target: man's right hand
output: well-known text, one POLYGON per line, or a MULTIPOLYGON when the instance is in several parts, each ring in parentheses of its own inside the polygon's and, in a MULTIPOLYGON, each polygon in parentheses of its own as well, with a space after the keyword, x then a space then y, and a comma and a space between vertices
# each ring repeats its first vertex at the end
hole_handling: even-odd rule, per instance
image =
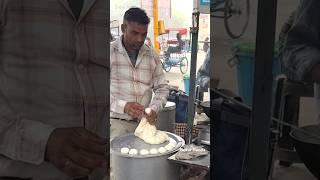
POLYGON ((134 118, 141 118, 143 116, 144 112, 144 106, 138 103, 134 102, 129 102, 127 103, 126 104, 124 110, 127 114, 134 118))
POLYGON ((100 137, 84 128, 78 127, 80 128, 59 128, 54 130, 50 136, 47 145, 46 150, 45 159, 50 162, 67 175, 75 178, 89 175, 94 169, 98 167, 102 167, 105 162, 106 164, 107 154, 107 140, 100 137))

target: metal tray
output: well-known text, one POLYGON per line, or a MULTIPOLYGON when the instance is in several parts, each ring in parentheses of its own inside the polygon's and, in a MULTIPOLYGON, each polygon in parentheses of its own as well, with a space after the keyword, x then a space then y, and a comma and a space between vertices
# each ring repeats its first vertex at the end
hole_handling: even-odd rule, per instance
POLYGON ((156 157, 171 154, 174 152, 178 151, 185 143, 184 139, 177 135, 169 132, 166 132, 168 135, 171 141, 173 140, 178 144, 170 151, 168 151, 164 153, 152 154, 144 155, 140 155, 139 152, 141 149, 145 149, 149 150, 153 148, 159 149, 157 148, 163 147, 170 143, 170 141, 167 141, 161 144, 154 145, 145 143, 143 140, 137 137, 132 133, 127 134, 114 138, 111 142, 111 152, 123 157, 137 158, 141 158, 156 157), (123 148, 124 147, 128 147, 129 149, 134 148, 138 150, 138 154, 136 155, 124 154, 120 152, 121 148, 123 148))

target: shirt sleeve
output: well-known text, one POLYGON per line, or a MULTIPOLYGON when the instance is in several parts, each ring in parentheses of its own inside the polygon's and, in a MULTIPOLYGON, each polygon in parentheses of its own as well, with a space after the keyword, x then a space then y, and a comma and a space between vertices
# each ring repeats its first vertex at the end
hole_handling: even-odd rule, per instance
POLYGON ((153 87, 154 95, 149 105, 149 107, 157 113, 158 113, 162 110, 165 105, 166 104, 169 93, 169 88, 164 74, 163 71, 160 59, 159 58, 156 54, 154 57, 155 57, 156 67, 152 77, 153 77, 153 87))
POLYGON ((127 101, 119 99, 114 96, 110 94, 110 108, 111 112, 119 113, 122 114, 124 113, 124 109, 127 102, 127 101))
MULTIPOLYGON (((4 156, 13 160, 34 164, 41 164, 44 160, 47 142, 51 134, 55 127, 41 122, 21 117, 18 110, 14 110, 10 105, 10 101, 0 91, 0 154, 4 156)), ((5 9, 7 1, 0 1, 0 30, 5 24, 4 17, 5 9)))
MULTIPOLYGON (((124 108, 127 102, 128 101, 123 100, 118 98, 112 94, 112 88, 110 84, 110 110, 111 112, 123 114, 124 112, 124 108)), ((114 45, 114 44, 118 42, 116 41, 110 45, 110 61, 111 73, 112 71, 112 65, 114 60, 117 59, 116 56, 114 45)), ((110 78, 112 78, 111 75, 110 78)), ((111 81, 110 82, 111 84, 111 81)))
POLYGON ((36 121, 23 118, 20 117, 18 112, 13 111, 8 102, 4 96, 0 95, 0 145, 0 154, 14 160, 20 161, 33 164, 41 164, 44 160, 47 142, 51 133, 56 127, 36 121))
POLYGON ((314 0, 303 0, 300 5, 297 11, 296 17, 291 28, 288 32, 283 49, 282 59, 284 64, 289 71, 295 74, 298 79, 302 81, 306 81, 309 74, 314 66, 320 63, 320 49, 319 51, 320 43, 320 23, 319 19, 320 15, 320 1, 314 0))

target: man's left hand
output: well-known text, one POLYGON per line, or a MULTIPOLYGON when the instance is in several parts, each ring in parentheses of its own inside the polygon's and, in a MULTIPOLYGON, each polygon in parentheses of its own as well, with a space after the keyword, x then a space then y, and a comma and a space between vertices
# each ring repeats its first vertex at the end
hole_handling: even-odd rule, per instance
POLYGON ((152 111, 148 114, 149 113, 145 113, 145 115, 147 119, 148 122, 152 125, 154 125, 156 121, 157 115, 157 113, 155 111, 151 110, 152 111))

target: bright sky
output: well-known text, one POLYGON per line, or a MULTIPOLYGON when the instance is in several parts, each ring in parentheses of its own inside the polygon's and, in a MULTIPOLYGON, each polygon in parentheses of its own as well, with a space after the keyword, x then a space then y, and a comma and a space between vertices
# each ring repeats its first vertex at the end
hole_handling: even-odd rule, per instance
MULTIPOLYGON (((192 18, 193 4, 193 0, 171 0, 171 18, 169 19, 167 18, 163 19, 165 23, 166 28, 171 27, 189 28, 192 24, 191 22, 192 18)), ((122 21, 122 18, 125 11, 131 7, 135 6, 137 7, 141 7, 141 0, 110 0, 110 16, 111 20, 118 20, 121 25, 122 21)), ((149 36, 153 37, 153 30, 152 26, 149 26, 149 36)), ((204 36, 208 36, 208 30, 204 30, 206 31, 204 36)), ((160 3, 164 1, 162 0, 158 0, 159 5, 160 3)), ((151 23, 153 24, 152 20, 151 23)), ((209 21, 205 22, 208 23, 209 21)), ((163 18, 158 18, 161 19, 163 18)))
MULTIPOLYGON (((192 13, 193 5, 193 0, 171 0, 172 10, 173 13, 190 14, 192 13)), ((191 18, 191 15, 190 16, 191 18)))
MULTIPOLYGON (((188 21, 191 17, 193 5, 193 0, 171 0, 171 18, 166 21, 170 20, 174 21, 177 18, 182 17, 183 22, 184 21, 188 21)), ((111 0, 110 3, 110 16, 111 20, 117 19, 121 21, 124 11, 133 6, 137 6, 140 7, 141 5, 141 0, 121 0, 123 1, 115 0, 111 0)), ((160 5, 161 1, 161 0, 157 1, 160 5)), ((181 19, 178 20, 181 22, 181 19)))

